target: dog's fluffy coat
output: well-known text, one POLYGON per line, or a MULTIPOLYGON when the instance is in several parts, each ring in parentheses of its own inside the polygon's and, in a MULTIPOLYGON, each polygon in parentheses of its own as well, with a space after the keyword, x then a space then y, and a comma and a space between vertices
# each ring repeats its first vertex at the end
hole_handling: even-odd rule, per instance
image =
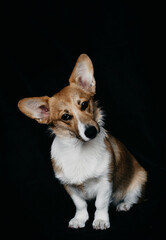
POLYGON ((86 222, 89 218, 87 210, 87 204, 86 200, 96 198, 95 204, 96 210, 92 228, 99 229, 105 229, 110 227, 108 211, 110 202, 116 204, 117 211, 126 211, 130 209, 132 205, 138 202, 141 197, 147 178, 147 173, 136 160, 132 154, 128 151, 124 145, 112 136, 107 133, 103 126, 103 116, 102 112, 93 98, 95 94, 96 83, 94 78, 92 62, 86 54, 81 54, 77 61, 74 69, 69 80, 69 85, 50 98, 46 96, 42 97, 25 98, 19 101, 18 106, 21 111, 28 116, 36 120, 40 123, 50 124, 52 130, 56 136, 52 144, 51 151, 51 156, 53 168, 56 176, 64 186, 67 191, 70 195, 76 207, 76 213, 69 223, 69 227, 76 228, 84 227, 86 222), (85 109, 81 106, 85 106, 85 102, 87 106, 85 109))

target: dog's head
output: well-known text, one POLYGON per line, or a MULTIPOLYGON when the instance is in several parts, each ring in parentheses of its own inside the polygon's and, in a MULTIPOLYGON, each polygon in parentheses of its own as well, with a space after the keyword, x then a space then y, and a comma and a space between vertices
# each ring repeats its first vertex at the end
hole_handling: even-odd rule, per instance
POLYGON ((49 124, 52 130, 57 136, 66 138, 67 137, 75 137, 84 141, 88 141, 96 137, 96 135, 100 132, 100 128, 102 125, 102 114, 100 108, 97 107, 97 103, 93 99, 96 89, 96 84, 94 76, 94 72, 92 63, 90 59, 86 54, 82 54, 78 59, 69 80, 69 85, 51 97, 45 96, 41 97, 37 97, 25 98, 19 101, 18 106, 21 112, 22 112, 29 117, 43 124, 49 124))

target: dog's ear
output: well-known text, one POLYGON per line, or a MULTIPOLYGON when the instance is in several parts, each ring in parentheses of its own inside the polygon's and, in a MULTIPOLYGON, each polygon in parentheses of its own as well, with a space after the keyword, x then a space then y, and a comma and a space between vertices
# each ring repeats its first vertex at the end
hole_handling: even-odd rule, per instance
POLYGON ((95 94, 96 88, 96 84, 94 76, 94 72, 93 65, 89 57, 85 54, 81 54, 78 59, 71 75, 69 81, 70 84, 75 84, 79 87, 83 89, 83 90, 92 94, 93 95, 95 94))
POLYGON ((29 117, 33 119, 34 119, 40 123, 44 124, 48 124, 50 120, 49 102, 49 97, 47 96, 42 96, 44 97, 39 97, 25 98, 19 101, 18 103, 18 107, 22 113, 23 113, 29 117))

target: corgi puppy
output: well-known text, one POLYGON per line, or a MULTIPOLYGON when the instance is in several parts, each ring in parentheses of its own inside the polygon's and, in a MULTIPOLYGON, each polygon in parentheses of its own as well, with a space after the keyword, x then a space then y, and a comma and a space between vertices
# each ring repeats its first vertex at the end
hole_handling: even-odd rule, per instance
POLYGON ((69 85, 51 97, 46 96, 38 97, 25 98, 19 101, 18 106, 21 112, 42 124, 48 124, 55 135, 51 149, 51 157, 53 169, 56 176, 64 186, 66 190, 71 197, 76 207, 76 211, 75 215, 69 222, 69 228, 83 228, 89 217, 87 209, 87 200, 95 199, 95 205, 96 209, 93 224, 93 229, 106 229, 110 227, 109 214, 108 215, 109 206, 111 202, 115 204, 117 211, 128 211, 132 206, 138 202, 142 195, 147 179, 147 173, 130 152, 126 148, 122 143, 112 136, 104 129, 103 116, 102 111, 94 100, 96 85, 93 66, 91 60, 86 54, 81 54, 78 59, 69 80, 69 85))

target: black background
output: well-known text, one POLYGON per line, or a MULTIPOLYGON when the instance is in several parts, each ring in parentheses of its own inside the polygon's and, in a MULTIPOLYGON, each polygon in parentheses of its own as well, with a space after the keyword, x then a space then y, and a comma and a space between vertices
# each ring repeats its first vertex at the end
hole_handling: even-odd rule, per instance
POLYGON ((85 1, 38 1, 4 2, 4 7, 1 32, 3 43, 3 60, 0 98, 1 102, 1 144, 2 148, 0 165, 1 181, 1 213, 1 218, 4 240, 11 236, 23 239, 38 239, 42 240, 65 239, 149 239, 156 234, 158 240, 164 234, 165 200, 165 164, 166 156, 165 151, 166 147, 164 113, 165 104, 164 83, 165 74, 162 74, 163 41, 164 31, 163 6, 155 3, 147 3, 139 1, 85 1), (63 188, 54 177, 50 159, 50 148, 52 139, 46 125, 41 125, 23 115, 17 108, 17 103, 21 98, 36 96, 52 95, 68 84, 68 80, 77 59, 81 53, 87 53, 93 61, 97 86, 97 96, 106 113, 106 128, 115 136, 123 142, 147 171, 149 176, 146 192, 146 201, 139 205, 135 206, 128 212, 117 213, 112 207, 110 211, 111 229, 104 231, 93 231, 91 225, 93 218, 94 210, 94 202, 89 203, 90 219, 85 229, 73 230, 67 228, 68 221, 74 216, 74 204, 63 188))

